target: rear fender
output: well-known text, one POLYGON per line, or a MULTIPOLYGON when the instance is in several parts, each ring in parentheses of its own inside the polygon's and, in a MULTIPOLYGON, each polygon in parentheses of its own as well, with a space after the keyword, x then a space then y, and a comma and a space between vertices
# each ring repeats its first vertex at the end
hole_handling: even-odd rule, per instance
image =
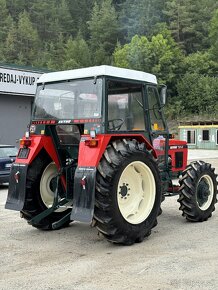
MULTIPOLYGON (((24 206, 26 195, 26 183, 28 167, 32 162, 38 155, 43 148, 48 154, 51 158, 56 164, 59 169, 60 166, 57 154, 51 138, 50 136, 33 136, 29 139, 31 140, 31 144, 28 148, 28 153, 24 159, 23 155, 19 152, 22 152, 23 146, 21 146, 14 164, 12 166, 9 179, 9 186, 7 200, 5 206, 6 209, 21 211, 24 206)), ((64 177, 62 177, 62 182, 66 188, 66 183, 64 177)))
POLYGON ((119 139, 135 139, 140 142, 145 144, 145 145, 148 150, 152 150, 152 153, 156 159, 157 156, 155 151, 151 145, 146 139, 143 135, 135 134, 108 134, 106 135, 99 135, 95 138, 98 142, 98 145, 95 147, 90 147, 86 145, 86 140, 90 140, 91 139, 89 136, 83 135, 81 138, 79 149, 78 163, 78 167, 97 167, 101 158, 105 151, 110 141, 116 140, 119 139))
POLYGON ((19 150, 18 155, 15 162, 17 163, 30 164, 31 164, 34 159, 36 158, 40 151, 44 148, 45 150, 58 167, 59 168, 60 166, 59 159, 51 137, 50 136, 38 135, 34 135, 30 137, 31 143, 32 144, 28 147, 29 151, 27 158, 21 158, 20 154, 19 154, 21 149, 22 151, 23 146, 21 146, 19 150))

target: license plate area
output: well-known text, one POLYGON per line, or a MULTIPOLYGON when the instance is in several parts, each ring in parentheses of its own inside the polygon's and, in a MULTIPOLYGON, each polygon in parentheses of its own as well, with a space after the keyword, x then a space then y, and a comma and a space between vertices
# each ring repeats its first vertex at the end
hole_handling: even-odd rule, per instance
POLYGON ((18 156, 17 157, 21 159, 27 159, 29 154, 30 150, 29 148, 20 148, 18 154, 18 156))

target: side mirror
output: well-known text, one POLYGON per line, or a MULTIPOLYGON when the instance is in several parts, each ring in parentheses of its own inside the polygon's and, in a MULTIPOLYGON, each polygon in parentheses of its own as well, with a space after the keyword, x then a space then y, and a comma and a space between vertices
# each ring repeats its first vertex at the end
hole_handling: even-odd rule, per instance
POLYGON ((161 85, 160 97, 162 105, 165 105, 166 103, 167 90, 167 86, 165 85, 161 85))

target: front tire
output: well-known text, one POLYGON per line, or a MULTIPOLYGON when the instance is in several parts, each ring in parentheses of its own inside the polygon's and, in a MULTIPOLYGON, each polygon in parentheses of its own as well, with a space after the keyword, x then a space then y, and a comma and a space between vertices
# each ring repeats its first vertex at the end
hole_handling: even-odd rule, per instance
POLYGON ((136 242, 140 242, 151 233, 151 229, 157 224, 157 217, 160 210, 161 196, 161 183, 158 168, 156 162, 151 153, 146 150, 145 144, 141 144, 134 140, 124 140, 115 141, 108 146, 102 158, 98 167, 96 179, 96 201, 94 214, 94 218, 98 231, 109 241, 126 245, 130 245, 136 242))
POLYGON ((200 161, 196 161, 187 166, 186 170, 182 173, 182 177, 180 181, 180 196, 178 200, 180 204, 180 209, 183 213, 187 220, 197 222, 201 222, 205 221, 212 216, 212 213, 215 209, 215 204, 217 201, 217 183, 216 178, 217 176, 214 172, 214 168, 211 168, 211 164, 200 161))

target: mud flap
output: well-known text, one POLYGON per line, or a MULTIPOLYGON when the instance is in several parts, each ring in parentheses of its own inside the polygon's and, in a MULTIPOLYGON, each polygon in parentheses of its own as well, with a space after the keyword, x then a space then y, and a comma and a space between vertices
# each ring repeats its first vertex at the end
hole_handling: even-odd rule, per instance
POLYGON ((26 177, 27 173, 28 165, 24 164, 15 163, 13 164, 12 165, 9 180, 9 185, 8 194, 5 206, 6 209, 21 211, 23 208, 25 200, 26 188, 26 177))
POLYGON ((95 200, 95 187, 96 171, 96 167, 81 167, 83 168, 78 168, 76 169, 74 181, 75 181, 74 186, 73 206, 71 214, 71 220, 79 221, 82 222, 87 223, 91 223, 93 217, 95 200))

